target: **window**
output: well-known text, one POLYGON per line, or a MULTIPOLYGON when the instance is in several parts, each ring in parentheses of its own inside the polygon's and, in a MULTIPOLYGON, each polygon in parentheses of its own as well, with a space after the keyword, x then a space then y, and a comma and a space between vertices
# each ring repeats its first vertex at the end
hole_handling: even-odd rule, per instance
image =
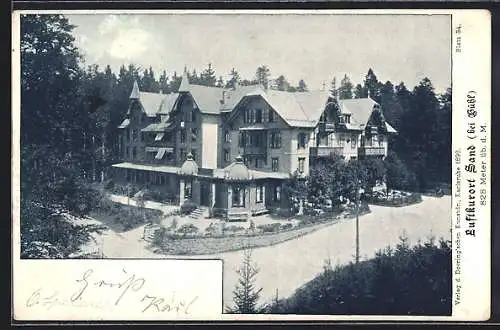
POLYGON ((350 115, 349 114, 345 114, 344 117, 344 122, 346 123, 350 123, 350 115))
POLYGON ((246 137, 245 132, 239 132, 239 147, 242 148, 246 145, 246 137))
POLYGON ((272 158, 272 171, 274 172, 278 172, 279 170, 279 158, 275 157, 277 158, 272 158))
POLYGON ((273 199, 275 202, 279 202, 281 199, 281 186, 275 186, 274 190, 273 199))
POLYGON ((378 139, 378 134, 377 136, 376 134, 372 136, 372 140, 373 140, 372 142, 374 146, 378 145, 379 144, 378 139))
POLYGON ((338 146, 344 147, 345 143, 345 136, 343 134, 339 134, 338 137, 338 146))
POLYGON ((185 199, 191 199, 192 197, 192 181, 188 180, 186 181, 185 182, 184 191, 185 199))
POLYGON ((275 120, 275 115, 274 111, 270 109, 268 115, 268 121, 270 122, 274 122, 275 120))
POLYGON ((244 207, 245 205, 245 192, 244 188, 237 186, 233 186, 232 189, 232 207, 244 207))
POLYGON ((138 138, 138 131, 134 129, 132 131, 132 141, 136 141, 138 138))
POLYGON ((270 148, 280 148, 281 146, 281 135, 280 131, 270 132, 270 148))
POLYGON ((298 169, 300 173, 303 173, 305 169, 305 158, 301 157, 302 158, 298 158, 298 169))
POLYGON ((195 149, 191 149, 191 153, 193 157, 193 160, 196 160, 196 156, 197 150, 195 149))
POLYGON ((185 129, 181 129, 180 134, 180 141, 181 143, 185 143, 186 141, 186 131, 185 129))
POLYGON ((229 131, 225 131, 224 138, 224 142, 228 143, 231 142, 230 133, 229 131))
POLYGON ((130 130, 126 130, 124 135, 125 137, 125 142, 129 142, 130 140, 130 134, 131 134, 130 130))
POLYGON ((385 138, 384 136, 380 136, 378 142, 379 142, 379 146, 383 146, 384 140, 385 142, 385 138))
POLYGON ((128 158, 126 159, 130 158, 130 148, 127 146, 125 150, 125 158, 128 158))
POLYGON ((262 168, 263 166, 263 160, 260 158, 256 157, 254 160, 255 166, 255 168, 262 168))
POLYGON ((262 109, 255 109, 255 123, 261 123, 262 121, 262 109))
POLYGON ((224 148, 223 154, 224 152, 224 160, 225 162, 229 162, 230 160, 230 154, 229 150, 225 149, 224 148))
POLYGON ((307 144, 307 135, 304 133, 300 133, 298 134, 297 147, 299 149, 305 149, 307 144))
POLYGON ((182 162, 186 160, 187 156, 186 150, 183 148, 181 148, 180 151, 180 161, 182 162))
POLYGON ((256 203, 262 203, 264 198, 264 187, 262 185, 258 185, 256 188, 256 203))
POLYGON ((137 151, 136 147, 133 147, 132 150, 132 159, 135 160, 137 155, 137 151))
POLYGON ((357 147, 357 137, 356 135, 352 135, 351 138, 351 148, 353 149, 357 147))
POLYGON ((372 146, 372 138, 371 136, 367 136, 365 139, 365 146, 372 146))
POLYGON ((191 141, 194 142, 197 140, 198 132, 197 128, 192 128, 191 131, 192 135, 191 133, 191 141))
POLYGON ((196 120, 196 112, 194 110, 190 111, 191 113, 191 122, 195 122, 196 120))
POLYGON ((131 171, 132 170, 128 169, 126 171, 126 181, 129 182, 131 181, 131 171))

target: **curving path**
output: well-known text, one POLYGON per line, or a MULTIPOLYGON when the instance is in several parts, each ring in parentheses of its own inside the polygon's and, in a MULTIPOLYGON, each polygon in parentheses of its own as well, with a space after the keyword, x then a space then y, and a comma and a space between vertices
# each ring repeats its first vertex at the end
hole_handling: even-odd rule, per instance
MULTIPOLYGON (((330 257, 333 264, 345 264, 354 259, 355 249, 355 219, 347 219, 302 237, 273 246, 258 248, 253 251, 252 258, 260 269, 257 279, 256 285, 263 288, 261 302, 268 301, 274 297, 277 289, 280 297, 288 296, 320 272, 326 259, 330 257)), ((430 236, 450 238, 451 222, 451 196, 445 196, 441 198, 423 197, 423 203, 400 208, 376 206, 370 206, 372 213, 360 217, 360 254, 362 259, 372 258, 376 251, 389 245, 395 246, 399 241, 399 236, 406 232, 410 244, 415 245, 419 239, 424 240, 430 236)), ((146 243, 141 239, 142 227, 128 232, 119 234, 109 231, 99 238, 105 256, 111 258, 161 258, 165 256, 155 254, 146 248, 146 243)), ((236 251, 211 255, 198 256, 194 258, 221 258, 224 262, 224 304, 231 304, 233 287, 238 278, 235 271, 241 263, 243 251, 236 251)), ((178 256, 185 259, 190 257, 178 256)))

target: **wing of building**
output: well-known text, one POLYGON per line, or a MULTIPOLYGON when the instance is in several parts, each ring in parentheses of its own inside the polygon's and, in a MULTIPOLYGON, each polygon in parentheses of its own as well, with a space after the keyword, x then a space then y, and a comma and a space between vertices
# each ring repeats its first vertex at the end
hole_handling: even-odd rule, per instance
POLYGON ((137 82, 133 85, 127 114, 120 126, 120 152, 124 161, 114 165, 115 179, 120 182, 130 182, 160 191, 176 203, 182 204, 188 200, 230 220, 240 220, 272 210, 289 210, 288 200, 282 188, 284 181, 294 175, 307 176, 310 168, 318 158, 327 158, 337 154, 347 160, 365 157, 386 157, 388 147, 387 136, 397 132, 385 119, 380 105, 370 98, 342 100, 332 98, 328 91, 288 92, 266 89, 258 85, 223 88, 190 84, 185 72, 178 93, 160 94, 140 92, 137 82))

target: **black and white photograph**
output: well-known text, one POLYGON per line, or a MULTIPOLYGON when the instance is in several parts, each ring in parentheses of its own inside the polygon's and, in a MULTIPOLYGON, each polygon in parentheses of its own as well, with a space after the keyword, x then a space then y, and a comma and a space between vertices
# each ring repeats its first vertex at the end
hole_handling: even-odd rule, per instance
MULTIPOLYGON (((467 173, 480 174, 488 156, 481 153, 486 142, 481 123, 455 125, 452 114, 453 57, 461 43, 452 37, 458 32, 450 13, 389 13, 367 14, 347 13, 185 12, 147 13, 65 12, 19 14, 19 109, 12 109, 19 114, 19 237, 19 259, 26 263, 41 260, 105 263, 109 260, 222 260, 222 315, 231 318, 240 314, 291 315, 452 316, 457 290, 453 276, 459 271, 452 258, 458 240, 453 231, 462 215, 470 222, 460 238, 477 237, 475 211, 483 197, 479 178, 473 186, 467 173), (452 133, 477 137, 475 149, 452 147, 452 133), (456 180, 463 180, 462 203, 456 201, 456 180), (468 162, 461 177, 455 173, 458 161, 468 162)), ((121 298, 140 301, 145 311, 168 309, 142 290, 133 274, 125 292, 100 279, 91 285, 108 287, 103 295, 119 293, 121 298)), ((469 114, 482 108, 480 90, 460 97, 469 114)), ((28 305, 54 306, 54 295, 39 290, 30 296, 28 305)), ((89 271, 76 281, 69 305, 82 297, 73 293, 83 281, 90 284, 89 271)), ((196 304, 196 298, 181 304, 187 315, 189 304, 196 304)), ((201 271, 198 281, 209 281, 201 271)))

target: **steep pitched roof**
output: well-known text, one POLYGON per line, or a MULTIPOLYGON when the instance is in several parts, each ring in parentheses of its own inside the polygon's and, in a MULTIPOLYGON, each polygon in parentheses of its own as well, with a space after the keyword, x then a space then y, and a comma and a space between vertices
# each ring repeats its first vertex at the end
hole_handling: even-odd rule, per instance
POLYGON ((202 113, 219 114, 221 105, 222 94, 223 88, 208 86, 196 85, 190 84, 188 87, 188 91, 193 97, 195 102, 202 113))
POLYGON ((161 102, 158 113, 161 114, 169 114, 171 111, 179 95, 179 93, 172 93, 168 94, 163 94, 163 99, 161 102))
POLYGON ((289 92, 273 90, 265 90, 261 88, 258 88, 246 94, 245 97, 256 96, 261 96, 278 114, 288 125, 296 127, 315 127, 327 102, 329 95, 329 91, 292 92, 289 92))
POLYGON ((158 113, 160 109, 160 107, 166 95, 158 93, 142 92, 140 92, 140 94, 139 101, 140 101, 145 112, 148 117, 155 117, 158 113))
POLYGON ((370 118, 374 106, 379 104, 372 99, 368 97, 369 98, 353 99, 349 99, 339 100, 339 106, 342 114, 351 114, 351 126, 356 127, 361 127, 361 125, 365 126, 370 118))

